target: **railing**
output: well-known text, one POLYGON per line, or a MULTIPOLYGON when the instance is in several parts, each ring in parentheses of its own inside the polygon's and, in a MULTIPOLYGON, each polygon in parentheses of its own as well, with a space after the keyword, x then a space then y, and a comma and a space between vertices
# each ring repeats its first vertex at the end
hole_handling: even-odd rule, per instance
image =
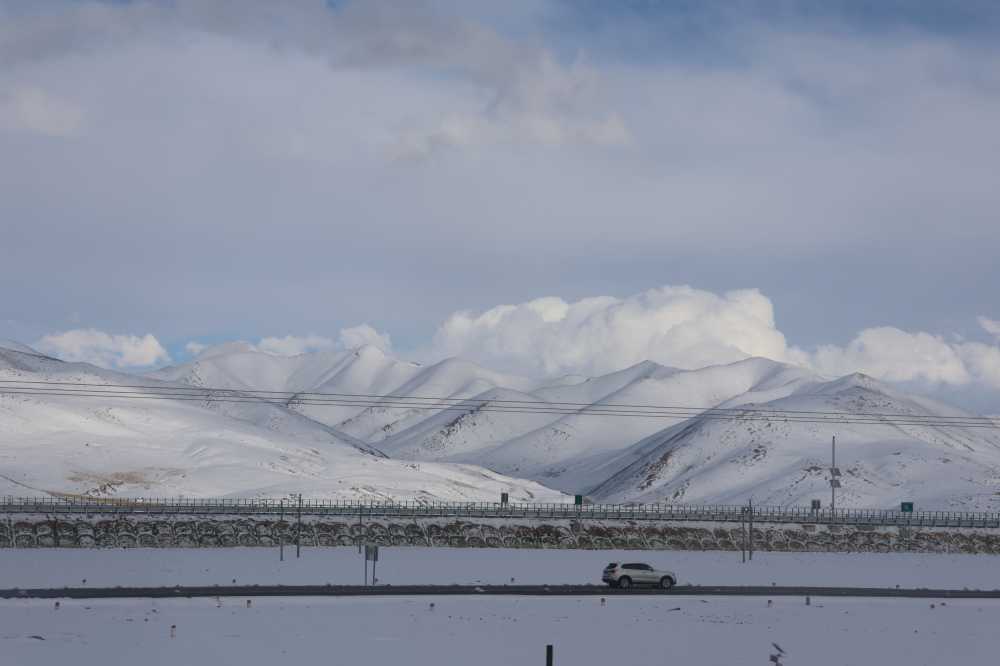
MULTIPOLYGON (((31 514, 59 515, 68 514, 101 515, 260 516, 293 515, 300 511, 303 516, 331 516, 369 518, 501 518, 529 520, 554 519, 618 521, 668 521, 741 522, 751 517, 750 508, 742 505, 615 504, 521 503, 449 502, 379 502, 308 500, 286 499, 98 499, 24 498, 0 497, 0 515, 31 514)), ((802 507, 753 506, 751 519, 757 523, 782 523, 889 526, 1000 528, 1000 513, 935 511, 906 513, 895 511, 864 509, 813 510, 802 507)))

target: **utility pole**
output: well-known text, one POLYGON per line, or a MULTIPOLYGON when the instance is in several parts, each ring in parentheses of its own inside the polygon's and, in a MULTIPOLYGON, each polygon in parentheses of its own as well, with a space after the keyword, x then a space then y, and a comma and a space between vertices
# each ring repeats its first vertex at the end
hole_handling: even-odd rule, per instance
POLYGON ((301 524, 302 502, 301 492, 298 496, 297 521, 296 538, 296 558, 300 558, 301 540, 301 524))
POLYGON ((752 497, 748 499, 749 528, 748 532, 749 536, 749 542, 748 546, 749 554, 749 560, 752 561, 753 555, 753 514, 752 497))
POLYGON ((745 507, 741 507, 740 514, 741 538, 741 562, 744 563, 747 561, 747 531, 746 527, 747 517, 747 508, 745 507))
POLYGON ((284 498, 280 502, 279 521, 278 525, 279 547, 279 561, 284 561, 283 552, 283 519, 284 498))

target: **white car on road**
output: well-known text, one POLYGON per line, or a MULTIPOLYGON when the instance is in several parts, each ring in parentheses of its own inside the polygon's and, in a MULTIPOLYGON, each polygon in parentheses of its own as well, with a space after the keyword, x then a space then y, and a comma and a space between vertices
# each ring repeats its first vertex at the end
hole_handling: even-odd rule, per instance
POLYGON ((676 582, 676 573, 669 571, 655 569, 647 563, 609 563, 603 572, 602 581, 611 586, 626 589, 634 585, 655 585, 665 589, 671 588, 676 582))

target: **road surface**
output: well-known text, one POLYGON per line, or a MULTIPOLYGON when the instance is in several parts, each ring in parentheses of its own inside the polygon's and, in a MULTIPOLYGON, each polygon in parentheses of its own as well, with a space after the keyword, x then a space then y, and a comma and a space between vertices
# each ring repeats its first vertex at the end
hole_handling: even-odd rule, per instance
POLYGON ((676 586, 670 589, 636 587, 625 590, 599 585, 389 585, 365 586, 322 585, 268 585, 252 586, 233 586, 122 587, 5 589, 0 591, 0 598, 9 599, 25 598, 76 599, 125 598, 258 597, 324 596, 329 597, 376 596, 479 596, 502 595, 537 596, 748 596, 772 597, 783 596, 899 598, 943 598, 1000 599, 1000 590, 875 588, 863 587, 743 586, 676 586))

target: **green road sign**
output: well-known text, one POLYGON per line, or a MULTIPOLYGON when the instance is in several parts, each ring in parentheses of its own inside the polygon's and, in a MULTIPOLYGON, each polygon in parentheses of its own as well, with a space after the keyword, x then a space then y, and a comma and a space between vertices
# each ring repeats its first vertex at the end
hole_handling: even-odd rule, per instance
POLYGON ((901 506, 900 510, 901 512, 912 513, 913 511, 913 502, 901 502, 901 506))
POLYGON ((575 495, 575 505, 579 506, 583 504, 583 496, 581 495, 575 495))

